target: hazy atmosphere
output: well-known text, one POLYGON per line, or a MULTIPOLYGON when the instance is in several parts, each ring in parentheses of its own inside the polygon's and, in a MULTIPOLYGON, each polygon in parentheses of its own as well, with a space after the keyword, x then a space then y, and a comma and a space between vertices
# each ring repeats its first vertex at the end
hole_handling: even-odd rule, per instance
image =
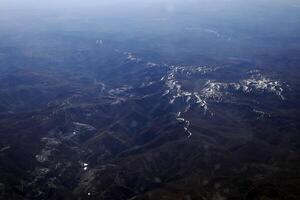
POLYGON ((21 0, 0 0, 0 199, 19 200, 83 200, 87 199, 120 200, 295 200, 300 199, 300 49, 300 2, 296 0, 88 0, 21 0))

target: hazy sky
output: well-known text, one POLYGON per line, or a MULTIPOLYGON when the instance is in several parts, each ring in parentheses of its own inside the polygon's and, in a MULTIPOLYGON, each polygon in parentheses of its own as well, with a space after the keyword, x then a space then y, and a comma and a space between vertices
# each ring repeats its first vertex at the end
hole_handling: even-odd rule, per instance
POLYGON ((112 40, 119 41, 125 40, 132 41, 149 39, 149 45, 159 40, 169 45, 166 51, 171 51, 172 45, 179 46, 174 42, 181 42, 183 46, 189 41, 202 41, 195 45, 189 45, 198 49, 202 48, 204 53, 209 47, 213 50, 218 48, 236 46, 236 53, 255 45, 252 49, 259 49, 262 40, 266 45, 271 44, 281 48, 286 47, 277 41, 280 37, 282 42, 290 41, 295 46, 300 34, 300 0, 0 0, 0 36, 14 37, 14 41, 27 35, 33 39, 40 34, 50 35, 69 34, 79 34, 83 36, 104 35, 112 40))
POLYGON ((0 9, 17 8, 21 8, 25 9, 28 8, 35 9, 33 8, 48 9, 56 9, 60 8, 75 9, 82 8, 80 9, 89 8, 101 8, 105 7, 107 8, 122 7, 122 9, 126 9, 142 7, 150 5, 167 6, 194 6, 196 5, 202 7, 214 7, 218 8, 223 7, 231 7, 237 5, 242 6, 242 5, 264 4, 268 4, 271 6, 277 4, 296 5, 300 5, 300 2, 297 0, 83 0, 42 0, 0 0, 0 9))
POLYGON ((26 13, 28 15, 39 12, 40 15, 45 14, 48 12, 73 12, 104 15, 105 14, 116 14, 140 12, 147 14, 158 11, 170 13, 183 10, 187 12, 194 10, 200 13, 202 11, 219 11, 228 10, 232 12, 240 10, 248 10, 254 7, 256 8, 263 7, 274 7, 275 10, 279 8, 284 9, 292 7, 295 9, 300 8, 300 2, 297 0, 41 0, 0 0, 0 16, 7 14, 12 16, 26 13))
POLYGON ((296 0, 83 0, 0 0, 0 29, 4 30, 13 27, 20 26, 29 30, 32 26, 36 26, 39 24, 45 26, 48 24, 50 29, 50 24, 54 26, 63 24, 67 25, 67 20, 69 24, 77 21, 93 23, 91 19, 97 19, 104 21, 109 26, 115 19, 119 20, 117 26, 124 25, 124 22, 130 22, 130 20, 135 20, 141 23, 143 19, 150 20, 155 20, 168 18, 174 21, 182 20, 182 23, 188 24, 198 20, 206 21, 213 20, 223 20, 227 18, 231 20, 242 21, 256 23, 256 21, 259 23, 265 19, 267 24, 268 21, 285 19, 289 16, 293 17, 294 23, 296 18, 296 13, 300 13, 300 3, 296 0))

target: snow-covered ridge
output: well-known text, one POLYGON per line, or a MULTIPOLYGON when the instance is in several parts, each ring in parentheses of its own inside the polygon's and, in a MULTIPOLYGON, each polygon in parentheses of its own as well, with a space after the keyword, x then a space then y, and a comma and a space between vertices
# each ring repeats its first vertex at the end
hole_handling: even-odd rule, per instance
MULTIPOLYGON (((178 122, 182 123, 185 131, 190 137, 193 133, 189 130, 190 122, 182 116, 189 111, 195 104, 198 108, 203 110, 203 114, 209 113, 213 116, 213 112, 209 107, 211 103, 219 103, 225 101, 230 101, 239 97, 239 95, 263 94, 267 94, 276 96, 283 100, 285 99, 283 93, 283 84, 279 81, 274 80, 271 78, 261 74, 260 70, 252 70, 246 73, 246 78, 239 80, 230 82, 226 82, 219 80, 213 80, 207 79, 207 74, 213 77, 216 72, 220 69, 222 69, 226 66, 214 66, 180 65, 174 66, 176 65, 159 64, 144 60, 136 56, 131 53, 125 52, 126 60, 128 62, 139 63, 150 68, 157 67, 162 67, 166 69, 166 71, 161 77, 159 81, 152 77, 145 80, 140 87, 148 87, 156 83, 160 82, 164 84, 164 91, 162 94, 163 97, 168 99, 171 106, 173 106, 178 114, 176 118, 178 122), (201 80, 196 87, 188 88, 189 80, 194 81, 201 80)), ((125 88, 119 88, 112 91, 110 91, 111 95, 120 96, 120 93, 127 92, 125 88)), ((269 114, 259 110, 259 107, 258 110, 253 110, 253 112, 260 116, 269 116, 269 114)), ((121 95, 124 99, 125 96, 121 95)))
MULTIPOLYGON (((198 105, 203 109, 205 114, 208 110, 208 105, 204 98, 199 94, 197 92, 184 90, 182 86, 178 80, 176 79, 176 75, 180 74, 182 75, 183 74, 187 77, 191 75, 191 70, 189 70, 181 66, 168 66, 169 70, 165 76, 161 78, 161 81, 164 81, 165 84, 168 89, 164 92, 163 96, 167 96, 170 98, 169 103, 171 104, 175 104, 177 99, 182 99, 183 97, 185 104, 185 108, 182 110, 178 112, 176 119, 179 122, 183 124, 184 131, 188 134, 188 138, 192 136, 192 133, 189 128, 190 126, 190 122, 183 117, 181 113, 185 113, 189 111, 191 107, 191 105, 198 105)), ((210 70, 208 70, 205 66, 204 68, 199 67, 197 68, 193 68, 194 72, 198 72, 205 73, 210 70)))
POLYGON ((191 91, 184 90, 180 84, 180 82, 176 80, 176 74, 177 72, 181 72, 185 69, 181 67, 171 66, 170 65, 168 74, 160 80, 165 81, 165 85, 166 85, 168 89, 166 91, 163 95, 169 95, 170 97, 170 104, 174 104, 175 100, 179 98, 184 98, 184 99, 187 104, 186 108, 185 108, 184 112, 187 112, 189 109, 191 104, 197 104, 201 106, 204 110, 205 112, 209 109, 206 102, 198 93, 191 91))
POLYGON ((197 65, 180 65, 176 66, 172 65, 167 67, 172 71, 173 71, 173 74, 179 74, 187 76, 189 76, 193 74, 198 74, 203 75, 207 74, 211 72, 214 72, 223 67, 215 66, 209 66, 205 65, 201 66, 197 65))
POLYGON ((278 81, 272 80, 260 74, 255 74, 257 75, 253 75, 248 79, 244 80, 240 83, 244 92, 251 92, 255 91, 271 93, 278 96, 283 100, 285 99, 283 95, 283 88, 282 83, 281 83, 278 81))
MULTIPOLYGON (((127 62, 144 63, 148 67, 152 68, 153 67, 163 67, 167 69, 167 72, 158 80, 152 80, 150 79, 141 84, 141 88, 150 86, 159 81, 164 83, 166 89, 162 96, 169 98, 169 102, 171 105, 175 105, 177 100, 180 99, 184 101, 186 106, 181 109, 178 114, 176 118, 177 121, 183 124, 184 131, 188 134, 189 138, 193 133, 189 130, 190 122, 184 118, 183 119, 182 113, 188 112, 192 105, 199 105, 203 109, 205 114, 207 112, 208 108, 207 102, 203 98, 201 95, 196 92, 192 91, 184 90, 180 82, 176 76, 180 76, 184 77, 184 79, 188 77, 193 74, 198 74, 202 75, 207 73, 212 72, 218 69, 217 67, 199 66, 179 66, 169 65, 165 64, 161 65, 148 61, 148 62, 142 59, 135 56, 131 53, 125 52, 124 54, 126 57, 127 62)), ((119 90, 114 90, 109 93, 116 95, 120 95, 119 90)))
POLYGON ((185 132, 189 135, 187 136, 190 137, 192 136, 192 132, 189 130, 190 122, 181 116, 181 112, 178 112, 176 120, 181 123, 183 123, 185 132))
POLYGON ((218 102, 222 101, 227 92, 231 89, 238 90, 239 90, 240 86, 238 83, 225 83, 214 81, 208 80, 205 85, 203 89, 201 91, 202 96, 204 96, 206 100, 207 99, 213 100, 217 102, 218 102))
POLYGON ((260 74, 255 74, 248 78, 240 81, 238 82, 234 82, 228 83, 209 80, 206 83, 204 87, 201 92, 207 99, 209 99, 217 101, 222 101, 226 95, 230 94, 233 95, 233 93, 239 91, 245 93, 245 94, 250 93, 265 93, 272 94, 279 97, 283 100, 285 99, 283 95, 283 84, 278 81, 273 80, 264 76, 260 74))

